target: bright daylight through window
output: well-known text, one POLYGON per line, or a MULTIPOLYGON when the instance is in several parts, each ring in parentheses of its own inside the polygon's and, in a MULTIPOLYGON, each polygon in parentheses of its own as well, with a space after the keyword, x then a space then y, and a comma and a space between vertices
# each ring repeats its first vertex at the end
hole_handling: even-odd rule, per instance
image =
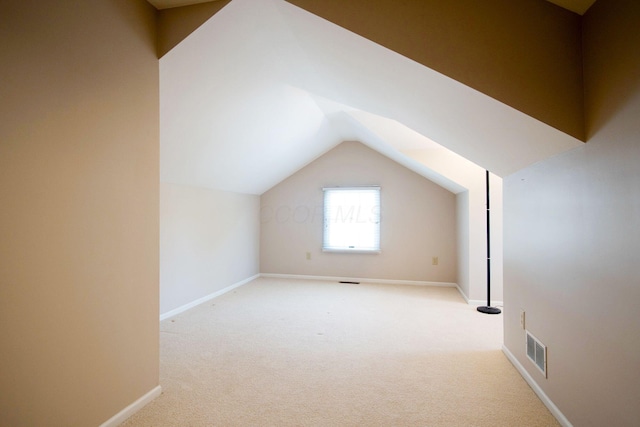
POLYGON ((332 188, 324 188, 324 228, 323 251, 364 252, 380 252, 380 187, 374 186, 366 187, 332 188))

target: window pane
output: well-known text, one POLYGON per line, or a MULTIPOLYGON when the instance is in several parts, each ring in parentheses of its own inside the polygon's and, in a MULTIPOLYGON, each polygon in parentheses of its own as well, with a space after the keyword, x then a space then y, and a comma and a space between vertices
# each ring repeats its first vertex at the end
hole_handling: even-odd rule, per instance
POLYGON ((365 250, 378 251, 380 247, 379 229, 380 225, 380 187, 363 187, 361 188, 341 188, 325 189, 324 224, 324 249, 333 250, 365 250))

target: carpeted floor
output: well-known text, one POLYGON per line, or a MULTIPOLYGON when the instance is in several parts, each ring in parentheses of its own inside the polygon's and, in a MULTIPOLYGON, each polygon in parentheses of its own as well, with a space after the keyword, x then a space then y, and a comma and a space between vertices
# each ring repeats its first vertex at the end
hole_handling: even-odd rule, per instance
POLYGON ((161 377, 162 395, 125 422, 126 426, 559 426, 557 422, 502 353, 502 315, 484 315, 465 303, 455 288, 447 288, 368 284, 355 285, 330 282, 270 279, 261 278, 178 316, 161 322, 161 377))

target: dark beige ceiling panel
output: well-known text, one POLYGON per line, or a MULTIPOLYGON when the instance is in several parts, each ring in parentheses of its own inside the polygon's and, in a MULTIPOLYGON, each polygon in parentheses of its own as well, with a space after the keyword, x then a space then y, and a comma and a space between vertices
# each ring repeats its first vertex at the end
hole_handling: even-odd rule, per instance
POLYGON ((582 73, 580 16, 548 2, 537 0, 484 0, 480 2, 473 0, 444 1, 438 0, 404 1, 370 0, 286 0, 291 3, 452 78, 574 137, 584 141, 582 73))
POLYGON ((159 10, 158 15, 157 51, 159 59, 164 55, 230 2, 230 0, 219 0, 215 1, 174 8, 159 10))

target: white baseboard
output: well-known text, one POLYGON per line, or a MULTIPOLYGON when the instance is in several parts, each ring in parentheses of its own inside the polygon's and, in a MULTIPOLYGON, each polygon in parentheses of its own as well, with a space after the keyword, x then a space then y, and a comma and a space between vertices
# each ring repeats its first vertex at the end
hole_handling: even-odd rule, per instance
POLYGON ((166 320, 168 318, 175 316, 196 306, 204 303, 210 300, 226 293, 232 290, 248 283, 261 276, 257 274, 246 279, 229 286, 205 296, 195 300, 189 303, 167 312, 160 315, 160 321, 166 320))
POLYGON ((503 345, 502 350, 506 356, 544 404, 563 427, 574 427, 559 409, 545 393, 532 377, 509 350, 508 348, 503 345))
MULTIPOLYGON (((487 301, 485 300, 467 300, 467 301, 469 305, 480 306, 486 306, 487 301)), ((491 303, 491 307, 502 307, 504 306, 502 301, 493 301, 492 299, 491 303)))
POLYGON ((467 304, 470 304, 470 301, 467 296, 460 287, 459 285, 456 285, 456 287, 458 291, 467 304))
POLYGON ((119 412, 101 425, 99 427, 114 427, 118 426, 160 395, 161 393, 161 386, 158 385, 154 388, 119 412))
MULTIPOLYGON (((460 287, 461 286, 456 285, 458 291, 463 298, 467 304, 477 306, 485 306, 486 304, 486 300, 472 300, 467 297, 467 296, 460 287)), ((502 301, 492 301, 492 306, 495 307, 503 307, 504 305, 502 301)))
MULTIPOLYGON (((450 282, 411 281, 405 280, 380 279, 364 278, 341 277, 329 276, 298 275, 286 274, 261 273, 259 277, 270 278, 295 279, 306 280, 339 281, 351 281, 368 283, 389 284, 411 285, 420 286, 453 287, 456 288, 467 304, 477 306, 482 306, 486 305, 486 300, 471 300, 467 297, 458 284, 450 282)), ((503 307, 503 301, 492 301, 492 306, 503 307)))
MULTIPOLYGON (((267 273, 259 273, 244 280, 193 301, 182 306, 160 315, 160 321, 162 321, 179 314, 239 287, 252 281, 259 277, 270 278, 310 280, 335 281, 348 281, 381 284, 389 284, 418 286, 455 287, 468 305, 481 306, 486 305, 486 301, 480 300, 471 300, 467 297, 458 284, 450 282, 415 281, 403 280, 360 278, 347 277, 325 276, 301 275, 267 273)), ((492 306, 503 307, 503 301, 492 301, 492 306)))
POLYGON ((345 277, 323 276, 301 275, 281 274, 265 273, 261 273, 259 277, 270 278, 290 279, 311 280, 334 281, 344 281, 359 282, 379 284, 396 284, 403 285, 426 286, 449 287, 457 287, 457 283, 441 282, 415 281, 383 279, 359 278, 345 277))

